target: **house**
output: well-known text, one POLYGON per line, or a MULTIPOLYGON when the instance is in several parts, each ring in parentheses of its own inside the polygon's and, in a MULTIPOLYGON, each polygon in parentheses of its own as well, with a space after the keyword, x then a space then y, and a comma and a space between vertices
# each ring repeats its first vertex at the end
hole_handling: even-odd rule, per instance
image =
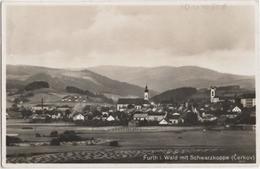
POLYGON ((241 96, 240 102, 243 106, 244 107, 250 108, 251 107, 255 107, 256 105, 255 94, 253 93, 251 94, 245 94, 241 96))
POLYGON ((159 123, 159 125, 168 125, 168 121, 167 121, 164 119, 162 119, 159 123))
POLYGON ((235 114, 229 113, 225 115, 228 119, 233 119, 237 117, 239 115, 235 114))
POLYGON ((109 113, 107 112, 102 112, 102 116, 104 117, 108 117, 109 115, 109 113))
POLYGON ((109 115, 106 120, 109 121, 115 121, 115 118, 111 115, 109 115))
POLYGON ((147 120, 148 114, 149 113, 143 113, 139 112, 141 113, 135 113, 133 116, 133 120, 138 121, 142 121, 147 120))
POLYGON ((86 101, 88 98, 88 96, 73 95, 68 95, 64 97, 60 100, 63 102, 86 102, 86 101))
POLYGON ((168 120, 170 124, 180 124, 184 123, 184 119, 180 117, 182 116, 178 113, 176 112, 168 116, 168 120))
POLYGON ((237 106, 235 106, 232 110, 233 113, 241 113, 243 111, 237 106))
POLYGON ((50 118, 55 119, 60 119, 62 117, 61 114, 62 113, 56 113, 50 116, 52 117, 50 118))
POLYGON ((238 117, 239 113, 240 115, 242 111, 241 108, 237 107, 239 106, 233 105, 233 107, 229 108, 226 113, 225 116, 229 119, 233 119, 237 117, 238 117))
POLYGON ((32 106, 32 108, 31 108, 33 112, 45 110, 52 110, 55 108, 51 105, 45 104, 39 104, 32 106))
POLYGON ((139 110, 144 106, 148 106, 150 104, 148 100, 145 100, 141 98, 122 98, 118 100, 117 106, 117 110, 119 111, 123 111, 127 109, 134 108, 137 110, 139 110))
POLYGON ((134 109, 138 110, 142 109, 142 107, 149 107, 151 105, 149 101, 149 91, 147 85, 146 85, 144 93, 144 98, 121 98, 118 100, 117 107, 117 111, 125 111, 127 109, 136 108, 134 109))
POLYGON ((226 110, 225 115, 225 117, 229 119, 233 119, 237 117, 239 113, 239 109, 235 106, 231 106, 226 110))
POLYGON ((30 117, 30 119, 35 120, 45 120, 47 118, 42 115, 34 114, 30 117))
POLYGON ((146 120, 149 121, 158 121, 158 122, 162 120, 166 117, 166 113, 160 112, 162 113, 158 112, 149 112, 146 120))
POLYGON ((211 114, 209 114, 203 113, 202 116, 202 121, 200 122, 213 122, 217 120, 218 118, 215 116, 211 114))
POLYGON ((84 121, 85 119, 84 115, 80 114, 77 114, 73 116, 73 121, 84 121))
POLYGON ((59 111, 66 112, 64 111, 70 110, 73 108, 67 105, 61 105, 63 106, 58 106, 56 109, 59 111))

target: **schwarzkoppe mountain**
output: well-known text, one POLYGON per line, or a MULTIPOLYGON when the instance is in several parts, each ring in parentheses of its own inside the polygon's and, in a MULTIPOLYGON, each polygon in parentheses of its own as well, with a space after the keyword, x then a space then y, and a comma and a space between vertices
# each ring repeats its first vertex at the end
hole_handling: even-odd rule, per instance
POLYGON ((116 80, 133 84, 140 86, 147 83, 150 88, 156 91, 161 92, 172 89, 183 87, 208 88, 213 85, 217 86, 238 85, 242 88, 250 89, 251 90, 255 88, 255 80, 253 76, 234 75, 234 74, 223 73, 204 68, 193 66, 171 67, 172 66, 150 67, 135 67, 113 66, 98 66, 88 68, 89 70, 116 80))

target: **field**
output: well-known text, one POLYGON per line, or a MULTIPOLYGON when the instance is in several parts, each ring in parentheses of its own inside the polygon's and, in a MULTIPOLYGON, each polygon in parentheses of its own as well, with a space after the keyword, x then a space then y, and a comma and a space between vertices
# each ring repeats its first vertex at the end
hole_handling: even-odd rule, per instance
MULTIPOLYGON (((29 141, 49 141, 51 137, 35 137, 35 133, 39 133, 42 135, 48 135, 53 129, 61 133, 66 130, 75 130, 80 136, 90 138, 92 137, 105 140, 115 140, 119 142, 119 147, 112 147, 106 144, 83 146, 75 146, 71 145, 61 146, 18 147, 7 146, 7 161, 10 162, 70 162, 162 162, 189 162, 201 162, 201 160, 184 159, 180 161, 179 157, 192 154, 202 156, 221 156, 225 155, 230 158, 234 155, 240 155, 250 158, 236 161, 228 160, 223 162, 255 162, 255 130, 226 130, 222 129, 206 130, 202 127, 143 127, 131 128, 119 126, 115 127, 82 127, 71 124, 64 123, 40 124, 30 124, 23 121, 12 120, 8 120, 7 125, 7 134, 17 134, 21 139, 29 141), (179 160, 169 159, 164 159, 167 154, 174 159, 174 155, 179 160)), ((212 160, 208 161, 202 160, 205 162, 222 162, 212 160)))

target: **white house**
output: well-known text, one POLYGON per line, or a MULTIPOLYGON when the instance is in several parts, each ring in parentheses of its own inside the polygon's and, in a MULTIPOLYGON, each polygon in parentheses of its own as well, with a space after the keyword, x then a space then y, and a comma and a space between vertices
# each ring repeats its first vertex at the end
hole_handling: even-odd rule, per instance
POLYGON ((143 107, 145 107, 150 104, 148 100, 145 100, 141 98, 122 98, 118 100, 117 106, 117 110, 119 111, 123 111, 127 109, 129 108, 127 107, 133 107, 138 110, 139 110, 143 107))
POLYGON ((160 112, 149 112, 147 117, 147 121, 158 121, 158 122, 162 120, 166 117, 166 113, 160 112))
POLYGON ((240 101, 244 108, 245 107, 255 107, 256 105, 256 103, 255 94, 246 94, 244 95, 243 95, 240 101))
POLYGON ((143 121, 147 119, 148 115, 148 113, 135 113, 133 116, 133 120, 138 121, 143 121))
POLYGON ((32 106, 32 108, 31 108, 33 112, 37 111, 46 110, 53 110, 54 108, 52 105, 42 104, 43 105, 40 104, 32 106))
POLYGON ((108 117, 109 115, 109 113, 107 112, 102 112, 102 116, 104 117, 108 117))
POLYGON ((80 120, 84 121, 85 119, 85 118, 82 114, 78 114, 74 116, 73 115, 73 120, 76 121, 80 121, 80 120))
POLYGON ((235 106, 232 110, 233 113, 241 113, 243 111, 237 106, 235 106))
POLYGON ((57 113, 50 116, 52 117, 50 118, 54 119, 58 119, 62 118, 61 113, 57 113))
POLYGON ((179 113, 176 112, 174 113, 171 115, 170 115, 168 120, 170 123, 171 124, 179 124, 184 123, 184 119, 182 118, 181 117, 179 113))
POLYGON ((180 118, 176 119, 175 118, 171 118, 170 120, 169 118, 169 122, 172 124, 179 124, 184 123, 184 119, 180 118))
POLYGON ((159 123, 159 125, 168 125, 168 122, 164 119, 162 119, 159 123))
POLYGON ((115 121, 115 118, 111 115, 105 120, 110 121, 115 121))

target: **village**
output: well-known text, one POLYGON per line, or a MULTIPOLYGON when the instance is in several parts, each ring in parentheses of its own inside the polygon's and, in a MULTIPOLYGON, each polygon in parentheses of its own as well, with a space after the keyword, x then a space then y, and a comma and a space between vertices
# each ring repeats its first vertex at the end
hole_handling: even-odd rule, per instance
MULTIPOLYGON (((53 104, 45 104, 43 99, 41 100, 41 104, 36 104, 29 108, 21 106, 17 108, 17 111, 21 112, 23 118, 28 120, 32 123, 41 123, 62 121, 75 123, 76 125, 93 126, 113 126, 118 125, 135 127, 140 126, 181 126, 204 125, 213 125, 228 126, 232 124, 255 124, 255 94, 245 94, 238 98, 231 97, 227 98, 223 98, 216 96, 216 87, 210 87, 209 100, 199 103, 188 100, 185 102, 180 104, 172 103, 156 103, 150 100, 149 91, 148 87, 146 85, 143 98, 119 98, 116 104, 86 104, 86 100, 83 96, 77 95, 73 95, 67 96, 62 99, 62 102, 78 102, 74 107, 65 104, 57 106, 53 104)), ((9 116, 7 113, 7 119, 9 116)))

